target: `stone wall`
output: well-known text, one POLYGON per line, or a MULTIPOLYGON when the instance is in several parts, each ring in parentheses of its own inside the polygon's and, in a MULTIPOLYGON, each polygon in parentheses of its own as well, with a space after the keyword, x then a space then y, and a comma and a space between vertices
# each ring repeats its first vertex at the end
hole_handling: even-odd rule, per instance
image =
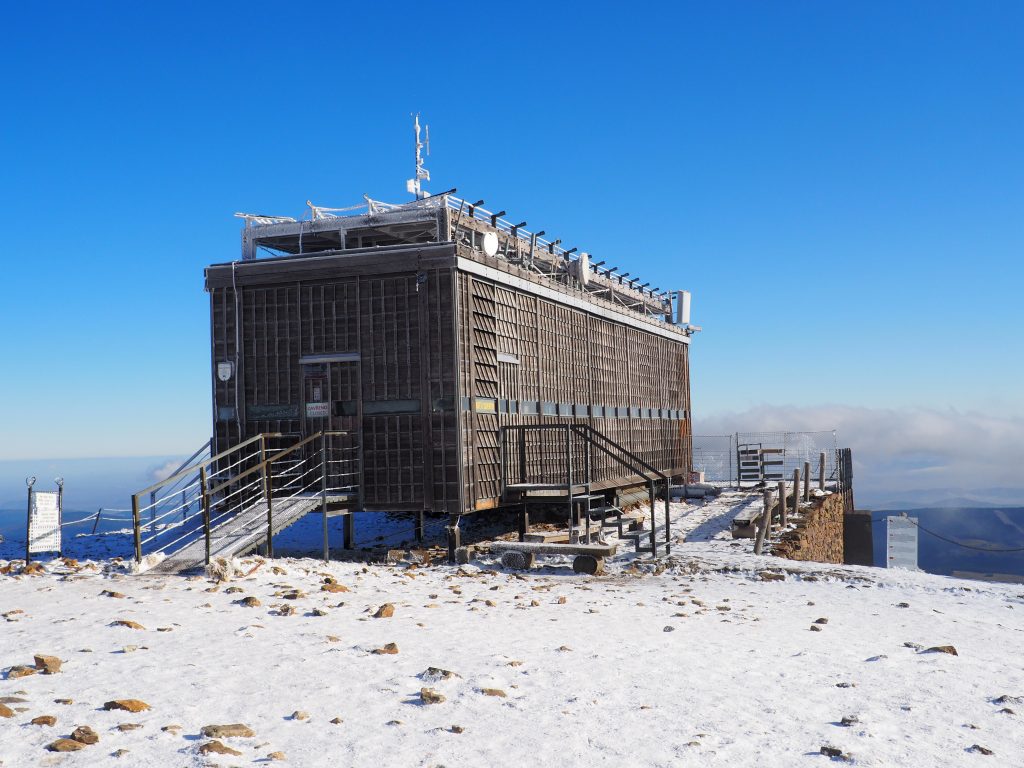
POLYGON ((800 516, 790 518, 790 522, 796 525, 795 529, 783 533, 773 545, 773 554, 793 560, 811 561, 840 564, 844 562, 844 499, 842 493, 834 493, 800 505, 800 516))

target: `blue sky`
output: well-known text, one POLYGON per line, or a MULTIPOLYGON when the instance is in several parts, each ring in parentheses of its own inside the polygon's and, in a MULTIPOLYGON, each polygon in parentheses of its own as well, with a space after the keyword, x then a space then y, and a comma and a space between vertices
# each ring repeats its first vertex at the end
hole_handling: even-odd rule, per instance
POLYGON ((307 199, 328 207, 355 204, 362 194, 400 202, 411 170, 410 111, 431 124, 433 191, 453 187, 664 287, 693 290, 693 321, 706 328, 693 343, 693 399, 697 422, 785 407, 828 416, 830 406, 884 413, 977 414, 992 431, 1024 424, 1021 283, 1024 248, 1024 6, 1011 2, 708 3, 470 6, 456 4, 246 4, 17 4, 6 9, 0 56, 0 200, 4 226, 0 398, 4 405, 0 459, 187 453, 209 434, 208 304, 201 285, 204 265, 238 257, 240 210, 301 216, 307 199))

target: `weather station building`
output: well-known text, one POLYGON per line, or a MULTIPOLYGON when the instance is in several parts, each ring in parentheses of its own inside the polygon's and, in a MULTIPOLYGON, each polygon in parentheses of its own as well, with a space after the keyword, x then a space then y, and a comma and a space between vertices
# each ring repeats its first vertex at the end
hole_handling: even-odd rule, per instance
MULTIPOLYGON (((359 451, 359 507, 370 510, 448 514, 451 519, 504 506, 508 455, 499 430, 506 426, 574 423, 588 425, 669 476, 686 476, 691 469, 689 359, 689 293, 662 292, 538 231, 458 197, 453 190, 429 196, 420 186, 430 176, 423 167, 419 121, 416 125, 416 177, 407 184, 414 200, 394 205, 369 199, 350 209, 329 209, 309 204, 309 219, 242 214, 241 259, 209 266, 204 272, 211 310, 213 425, 213 451, 222 451, 262 432, 299 436, 322 430, 345 431, 359 451)), ((642 480, 604 455, 586 456, 590 490, 622 490, 642 480)), ((531 451, 514 472, 550 474, 543 454, 531 451)))

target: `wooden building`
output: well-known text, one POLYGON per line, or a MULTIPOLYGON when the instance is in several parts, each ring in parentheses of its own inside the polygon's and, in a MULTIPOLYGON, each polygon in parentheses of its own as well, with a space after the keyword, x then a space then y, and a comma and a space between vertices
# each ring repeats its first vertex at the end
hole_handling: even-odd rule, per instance
MULTIPOLYGON (((358 485, 364 510, 444 512, 453 517, 502 505, 500 427, 505 424, 587 423, 668 475, 682 475, 690 470, 689 326, 673 323, 672 297, 543 238, 448 193, 396 206, 368 200, 363 210, 330 211, 312 206, 310 221, 246 215, 241 260, 208 266, 205 283, 211 299, 214 449, 220 451, 262 431, 301 435, 323 429, 347 430, 361 450, 358 485)), ((638 481, 600 456, 593 458, 592 489, 618 489, 638 481)), ((542 475, 548 470, 540 457, 531 468, 542 475)))

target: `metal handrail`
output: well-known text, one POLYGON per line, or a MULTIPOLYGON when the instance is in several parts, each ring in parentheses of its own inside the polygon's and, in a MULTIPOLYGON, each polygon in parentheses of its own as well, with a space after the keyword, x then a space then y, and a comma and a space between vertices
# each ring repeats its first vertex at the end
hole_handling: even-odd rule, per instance
MULTIPOLYGON (((327 438, 349 435, 345 430, 320 430, 268 455, 266 448, 266 440, 293 436, 282 433, 261 433, 144 489, 132 495, 134 535, 136 561, 142 561, 142 544, 148 543, 202 515, 202 525, 187 531, 154 551, 161 552, 188 539, 195 542, 200 534, 206 541, 206 558, 209 563, 211 537, 216 528, 219 536, 225 532, 225 526, 243 509, 262 500, 266 503, 268 553, 272 556, 273 524, 273 501, 293 499, 319 485, 325 513, 327 501, 328 450, 343 450, 327 444, 327 438), (186 487, 197 486, 199 510, 190 516, 187 512, 194 501, 176 506, 169 512, 162 512, 157 520, 162 520, 180 511, 185 515, 180 522, 156 530, 155 520, 142 524, 139 513, 139 497, 196 474, 199 480, 186 487), (315 456, 292 460, 287 458, 317 440, 321 440, 319 460, 306 469, 300 469, 315 456), (253 461, 252 466, 225 479, 216 477, 231 468, 253 461), (211 468, 216 462, 241 453, 243 457, 226 468, 211 468), (273 464, 283 460, 287 463, 286 473, 274 475, 273 464), (274 489, 273 477, 293 477, 283 486, 274 489), (238 497, 225 510, 226 502, 234 496, 238 497), (143 539, 142 530, 147 528, 151 533, 143 539), (322 474, 319 478, 313 475, 318 468, 322 474), (258 473, 259 477, 253 480, 248 479, 258 473), (285 490, 291 495, 281 495, 285 490), (297 490, 292 486, 301 485, 297 490)), ((176 492, 162 500, 178 497, 176 492)), ((359 473, 342 473, 347 476, 359 473)))
POLYGON ((508 457, 507 433, 514 431, 519 434, 520 476, 525 478, 525 436, 527 431, 564 430, 566 434, 565 452, 566 472, 566 487, 569 493, 570 526, 573 518, 572 505, 572 488, 576 485, 583 485, 588 493, 592 482, 592 468, 588 453, 586 457, 583 481, 573 483, 572 446, 570 435, 576 434, 618 463, 647 482, 652 521, 650 534, 652 555, 657 549, 655 517, 656 511, 655 481, 659 479, 664 483, 664 525, 666 554, 671 552, 670 477, 632 452, 588 424, 575 422, 566 424, 544 424, 506 425, 501 427, 499 444, 502 491, 503 497, 508 485, 507 461, 508 457), (648 477, 648 473, 653 474, 654 478, 648 477))

